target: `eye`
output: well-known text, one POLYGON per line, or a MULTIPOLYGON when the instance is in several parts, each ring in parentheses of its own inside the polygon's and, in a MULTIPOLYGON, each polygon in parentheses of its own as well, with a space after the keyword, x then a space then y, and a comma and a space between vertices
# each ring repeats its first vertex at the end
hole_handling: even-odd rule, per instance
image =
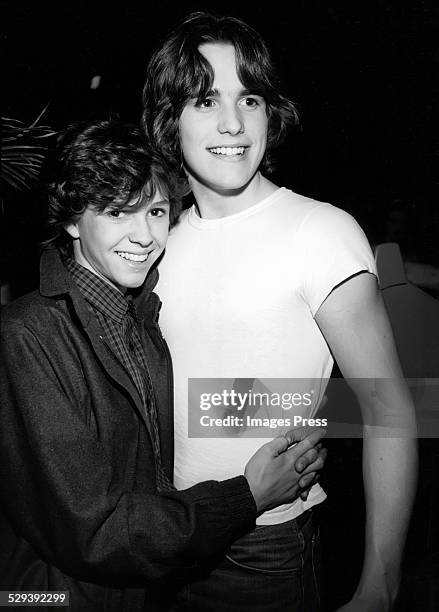
POLYGON ((196 102, 196 106, 202 109, 208 109, 213 108, 214 104, 215 106, 215 102, 213 99, 209 98, 204 98, 206 99, 197 100, 196 102))
POLYGON ((111 217, 115 219, 118 219, 124 217, 126 213, 118 209, 109 209, 104 213, 111 217))
POLYGON ((153 217, 162 217, 166 215, 168 215, 169 211, 168 207, 153 207, 149 212, 149 214, 153 217))
POLYGON ((240 103, 242 105, 249 108, 255 108, 259 106, 263 105, 264 101, 263 100, 260 96, 247 96, 241 100, 240 103))

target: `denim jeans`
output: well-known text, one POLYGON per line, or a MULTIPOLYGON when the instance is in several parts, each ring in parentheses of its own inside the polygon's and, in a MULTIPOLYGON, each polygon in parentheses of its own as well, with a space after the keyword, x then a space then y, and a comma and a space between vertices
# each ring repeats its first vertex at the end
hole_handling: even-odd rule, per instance
POLYGON ((317 612, 320 608, 318 581, 319 568, 318 533, 313 526, 312 511, 308 511, 298 519, 271 526, 258 526, 233 544, 226 555, 189 583, 181 587, 171 608, 173 612, 317 612))

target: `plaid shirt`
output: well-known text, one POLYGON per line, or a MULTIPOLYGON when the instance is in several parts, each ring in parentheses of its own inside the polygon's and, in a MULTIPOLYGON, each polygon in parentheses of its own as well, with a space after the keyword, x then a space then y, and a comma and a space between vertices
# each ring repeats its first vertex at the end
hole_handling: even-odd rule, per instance
POLYGON ((174 488, 165 474, 161 461, 160 442, 155 398, 145 353, 141 339, 135 305, 130 295, 126 296, 89 270, 70 258, 65 263, 68 271, 102 327, 105 339, 114 355, 119 360, 130 376, 141 398, 149 420, 156 464, 157 485, 159 490, 169 490, 174 488))

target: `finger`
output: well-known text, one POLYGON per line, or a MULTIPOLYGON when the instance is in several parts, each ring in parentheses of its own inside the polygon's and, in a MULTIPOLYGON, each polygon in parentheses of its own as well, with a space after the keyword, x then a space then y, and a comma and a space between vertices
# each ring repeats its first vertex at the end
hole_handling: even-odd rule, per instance
MULTIPOLYGON (((302 455, 312 448, 323 438, 326 433, 326 430, 322 428, 313 428, 309 434, 311 428, 302 428, 308 430, 308 434, 299 441, 290 452, 294 453, 298 457, 302 455)), ((301 432, 298 436, 303 436, 305 432, 301 432)), ((289 434, 292 432, 288 432, 285 436, 289 438, 289 434)), ((292 430, 293 432, 297 432, 299 430, 292 430)))
POLYGON ((276 456, 282 453, 287 450, 290 445, 289 440, 284 436, 279 436, 264 445, 269 451, 272 456, 276 456))
POLYGON ((318 482, 320 478, 320 473, 313 472, 315 473, 310 473, 303 476, 302 476, 298 482, 298 485, 302 492, 312 488, 312 486, 318 482), (313 478, 312 479, 309 477, 313 476, 313 478))
POLYGON ((313 485, 315 480, 316 475, 315 471, 305 475, 301 477, 298 483, 300 488, 305 490, 309 488, 313 485))
POLYGON ((302 472, 298 472, 304 475, 313 472, 317 472, 322 470, 324 466, 327 456, 327 449, 321 449, 318 453, 318 455, 314 462, 310 463, 302 472))
POLYGON ((303 500, 301 501, 306 501, 308 497, 309 493, 311 489, 312 488, 307 488, 307 489, 303 491, 300 494, 300 498, 303 500))
POLYGON ((298 427, 288 431, 285 436, 288 440, 290 445, 295 444, 301 441, 305 438, 312 432, 312 428, 308 427, 298 427))
POLYGON ((295 468, 298 473, 300 473, 307 467, 314 462, 315 462, 318 457, 319 452, 315 446, 308 451, 302 455, 296 460, 295 464, 295 468))

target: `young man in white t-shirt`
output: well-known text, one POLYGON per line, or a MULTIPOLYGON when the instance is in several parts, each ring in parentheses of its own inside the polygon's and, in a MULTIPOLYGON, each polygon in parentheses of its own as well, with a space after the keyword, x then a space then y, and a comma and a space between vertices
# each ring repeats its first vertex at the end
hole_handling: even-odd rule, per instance
MULTIPOLYGON (((181 164, 195 200, 170 236, 157 290, 163 302, 160 323, 173 357, 175 380, 175 485, 181 489, 208 478, 221 479, 237 472, 261 441, 244 429, 241 436, 189 438, 188 379, 251 379, 266 389, 273 379, 299 379, 302 393, 313 383, 314 402, 302 404, 295 414, 303 418, 315 417, 335 359, 347 379, 389 379, 385 385, 351 383, 367 421, 385 429, 391 423, 412 430, 414 419, 410 396, 403 380, 389 324, 378 289, 373 257, 365 235, 351 216, 336 207, 300 196, 267 180, 271 151, 282 139, 288 125, 297 118, 293 104, 278 92, 274 70, 266 47, 258 34, 238 19, 195 13, 172 32, 150 60, 144 92, 144 126, 161 151, 181 164)), ((313 532, 310 509, 325 499, 324 491, 316 484, 307 497, 260 515, 257 528, 233 545, 225 558, 214 560, 204 576, 194 576, 192 584, 181 589, 176 609, 224 611, 312 611, 319 607, 313 564, 313 532)), ((402 550, 416 486, 416 445, 411 437, 374 436, 372 427, 365 426, 363 467, 367 510, 365 559, 359 585, 351 601, 342 608, 345 612, 389 610, 397 595, 402 550)))

